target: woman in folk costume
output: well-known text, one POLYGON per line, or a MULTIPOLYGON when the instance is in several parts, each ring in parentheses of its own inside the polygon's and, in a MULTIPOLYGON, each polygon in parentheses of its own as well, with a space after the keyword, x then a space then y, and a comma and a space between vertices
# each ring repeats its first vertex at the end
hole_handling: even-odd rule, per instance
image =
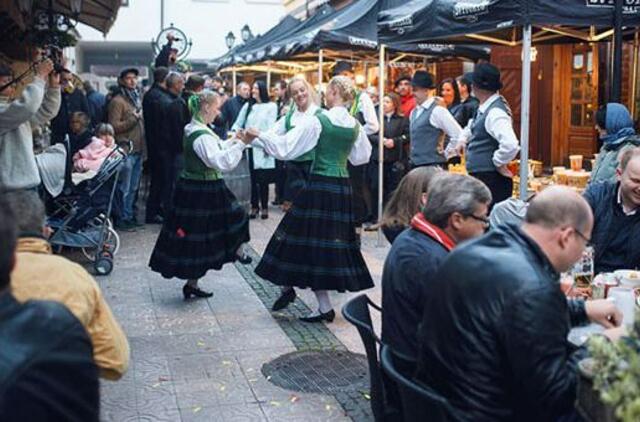
MULTIPOLYGON (((276 177, 275 159, 263 150, 259 144, 252 145, 249 155, 249 160, 251 183, 251 202, 252 210, 249 218, 255 219, 259 211, 262 219, 268 219, 268 206, 269 184, 275 183, 276 177)), ((270 100, 266 84, 260 80, 252 85, 251 97, 241 110, 232 128, 234 132, 250 127, 256 128, 260 130, 267 130, 275 124, 277 119, 277 105, 270 100)))
POLYGON ((274 305, 274 309, 283 309, 296 298, 293 287, 312 288, 319 303, 319 310, 300 320, 307 322, 333 321, 335 314, 327 291, 358 291, 373 287, 373 281, 360 251, 356 236, 351 187, 347 167, 347 160, 356 165, 368 162, 371 152, 371 145, 362 127, 349 113, 346 106, 354 98, 354 86, 349 78, 338 76, 330 81, 327 88, 326 100, 329 110, 306 118, 284 136, 250 129, 245 135, 247 139, 258 137, 268 153, 284 160, 289 160, 315 149, 315 156, 308 183, 296 198, 290 210, 284 217, 272 237, 260 262, 255 271, 257 275, 278 285, 288 287, 274 305))
POLYGON ((184 155, 184 168, 176 185, 171 213, 164 223, 150 259, 150 268, 166 278, 176 277, 187 281, 182 290, 185 300, 191 297, 210 297, 214 294, 198 288, 198 281, 210 269, 219 270, 226 263, 238 260, 242 263, 250 263, 251 259, 244 254, 244 244, 250 240, 247 213, 226 186, 221 172, 232 170, 240 161, 246 145, 242 140, 236 138, 223 142, 208 126, 219 114, 220 98, 218 94, 210 91, 204 91, 189 98, 189 108, 193 118, 185 127, 183 143, 184 155))
MULTIPOLYGON (((286 114, 271 128, 270 132, 274 135, 281 136, 286 134, 301 122, 305 117, 312 116, 321 110, 318 106, 319 100, 317 94, 310 85, 304 78, 296 77, 290 81, 288 87, 289 97, 293 99, 294 105, 290 107, 286 114)), ((292 203, 296 197, 305 186, 309 178, 310 171, 314 156, 314 150, 312 149, 304 154, 287 162, 286 171, 286 180, 284 192, 284 197, 283 210, 288 212, 292 203)))

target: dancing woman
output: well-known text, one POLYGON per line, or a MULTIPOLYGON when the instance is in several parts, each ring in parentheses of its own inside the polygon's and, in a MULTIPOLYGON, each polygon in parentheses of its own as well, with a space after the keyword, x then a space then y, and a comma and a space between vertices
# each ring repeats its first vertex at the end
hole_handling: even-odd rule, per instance
POLYGON ((313 289, 319 304, 319 310, 300 320, 307 322, 332 322, 336 316, 327 291, 358 291, 373 287, 373 282, 356 240, 355 223, 352 201, 352 190, 347 169, 347 160, 356 166, 368 162, 371 152, 371 145, 362 127, 349 113, 346 107, 354 98, 354 86, 349 78, 338 76, 329 81, 325 100, 330 110, 306 118, 284 136, 278 136, 271 132, 260 132, 251 128, 246 134, 246 139, 258 137, 268 153, 284 160, 295 158, 315 148, 315 156, 308 183, 296 198, 290 211, 285 215, 270 241, 261 261, 255 270, 256 274, 278 285, 287 287, 273 307, 282 309, 295 299, 294 287, 313 289))
POLYGON ((191 297, 211 297, 213 293, 201 290, 198 286, 198 281, 210 269, 219 270, 226 263, 238 260, 243 263, 250 263, 251 259, 245 255, 243 245, 249 241, 248 215, 224 183, 221 172, 231 170, 240 162, 246 143, 236 138, 224 142, 207 126, 219 115, 220 99, 219 94, 209 91, 204 91, 189 98, 189 108, 193 118, 185 128, 183 141, 184 157, 184 169, 177 183, 171 213, 164 223, 150 259, 150 268, 166 278, 176 277, 187 281, 182 290, 185 300, 191 297))
MULTIPOLYGON (((306 80, 297 76, 288 84, 289 97, 293 99, 294 104, 283 117, 279 119, 275 126, 269 131, 274 135, 281 136, 286 134, 307 117, 312 116, 321 111, 318 106, 319 100, 317 94, 306 80)), ((314 151, 313 149, 287 162, 286 169, 286 180, 284 192, 284 197, 283 210, 288 212, 294 199, 305 186, 309 178, 310 171, 314 156, 314 151)))

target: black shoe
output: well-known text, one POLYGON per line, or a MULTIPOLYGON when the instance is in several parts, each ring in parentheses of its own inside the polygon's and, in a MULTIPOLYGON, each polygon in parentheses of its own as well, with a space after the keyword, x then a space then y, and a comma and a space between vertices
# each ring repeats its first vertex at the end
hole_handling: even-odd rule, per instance
POLYGON ((329 322, 333 322, 335 318, 335 312, 333 309, 325 313, 321 313, 318 315, 313 316, 309 317, 300 317, 299 320, 303 322, 313 323, 325 321, 329 322))
POLYGON ((264 210, 261 213, 261 219, 268 219, 268 211, 264 210))
POLYGON ((277 199, 271 202, 271 204, 275 206, 277 206, 282 205, 283 201, 279 199, 277 199))
POLYGON ((295 300, 296 296, 297 296, 294 288, 291 288, 281 294, 279 298, 275 301, 272 307, 272 311, 279 311, 287 307, 291 303, 295 300))
POLYGON ((163 224, 164 220, 162 216, 158 215, 154 215, 156 216, 146 218, 145 223, 148 224, 163 224))
POLYGON ((118 231, 128 232, 132 232, 136 231, 136 226, 130 221, 122 221, 120 222, 115 224, 115 229, 118 231))
POLYGON ((203 298, 208 298, 213 296, 213 293, 204 291, 196 287, 190 287, 189 285, 185 285, 183 288, 183 295, 185 300, 187 300, 192 296, 203 298))
POLYGON ((249 215, 249 218, 252 219, 256 219, 258 215, 258 210, 253 208, 249 215))
POLYGON ((237 255, 237 261, 244 265, 246 265, 252 263, 252 259, 249 255, 245 254, 241 255, 237 255))

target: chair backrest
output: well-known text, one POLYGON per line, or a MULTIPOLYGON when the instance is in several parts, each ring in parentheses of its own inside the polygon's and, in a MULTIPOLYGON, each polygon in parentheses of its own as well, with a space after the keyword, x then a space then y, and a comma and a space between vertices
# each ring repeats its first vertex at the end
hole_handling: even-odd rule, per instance
POLYGON ((385 421, 385 397, 381 371, 378 358, 377 344, 381 344, 380 340, 375 333, 372 322, 369 306, 371 306, 379 311, 379 307, 370 301, 366 295, 362 294, 350 300, 343 306, 342 311, 344 318, 356 327, 364 345, 369 367, 370 379, 370 391, 372 411, 376 422, 385 421))
POLYGON ((447 400, 436 392, 407 378, 398 370, 394 364, 393 353, 389 347, 383 345, 381 351, 381 365, 384 372, 395 381, 399 388, 401 397, 403 418, 404 422, 416 422, 427 421, 431 422, 448 421, 453 420, 453 413, 450 405, 447 400))

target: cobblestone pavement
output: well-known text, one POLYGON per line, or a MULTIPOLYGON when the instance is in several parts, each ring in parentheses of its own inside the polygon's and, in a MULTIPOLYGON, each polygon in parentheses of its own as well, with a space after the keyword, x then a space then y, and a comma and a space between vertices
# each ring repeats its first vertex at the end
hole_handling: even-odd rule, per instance
MULTIPOLYGON (((97 278, 109 303, 128 336, 132 351, 131 367, 125 377, 117 382, 103 381, 101 419, 106 421, 367 421, 372 419, 365 391, 351 390, 331 395, 298 392, 277 387, 262 375, 262 366, 281 356, 298 351, 323 350, 338 350, 364 353, 357 331, 339 314, 333 324, 302 324, 295 317, 305 314, 316 306, 313 293, 299 290, 299 297, 289 309, 273 314, 268 310, 278 292, 276 287, 255 276, 252 270, 281 217, 281 213, 272 206, 269 220, 251 220, 251 229, 254 264, 250 266, 226 265, 221 272, 210 271, 201 282, 203 288, 215 292, 212 299, 183 301, 178 280, 166 280, 148 269, 147 262, 159 230, 159 226, 148 226, 136 232, 122 234, 122 245, 111 276, 97 278)), ((370 233, 363 238, 363 251, 377 286, 365 292, 376 302, 380 301, 379 280, 388 245, 377 247, 377 234, 370 233)), ((336 312, 353 294, 336 294, 332 298, 336 312)))

